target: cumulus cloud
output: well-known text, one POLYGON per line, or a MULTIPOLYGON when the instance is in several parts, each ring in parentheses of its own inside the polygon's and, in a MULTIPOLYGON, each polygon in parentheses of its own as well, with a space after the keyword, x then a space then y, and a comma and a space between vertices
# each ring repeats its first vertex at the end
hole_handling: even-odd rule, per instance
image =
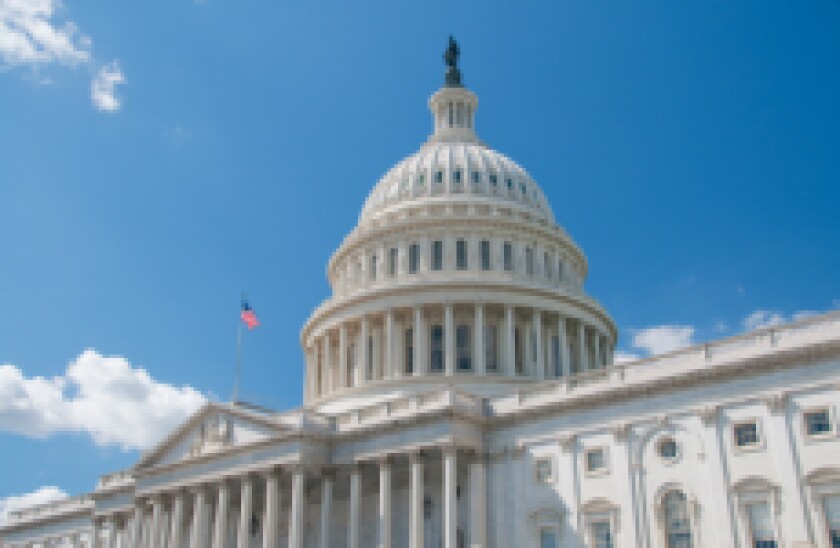
POLYGON ((93 350, 86 350, 70 364, 64 374, 50 378, 38 377, 27 378, 20 369, 10 364, 0 365, 0 429, 32 437, 44 437, 57 432, 80 432, 88 434, 97 445, 118 445, 125 450, 149 448, 206 401, 206 397, 190 386, 176 387, 153 379, 146 370, 133 367, 125 358, 117 356, 104 356, 93 350))
MULTIPOLYGON (((54 64, 74 68, 82 65, 92 70, 95 65, 91 52, 92 40, 80 32, 76 24, 71 21, 59 22, 58 14, 62 9, 61 0, 0 0, 0 59, 5 66, 27 66, 36 74, 44 67, 54 64)), ((117 64, 113 63, 95 69, 92 81, 92 103, 99 111, 112 112, 119 110, 120 104, 114 94, 114 86, 126 81, 117 64)), ((52 78, 40 77, 36 80, 41 83, 52 83, 52 78)))
POLYGON ((694 344, 694 339, 695 329, 693 326, 681 325, 661 325, 637 330, 633 333, 632 342, 633 347, 644 351, 650 355, 660 354, 669 352, 694 344))
POLYGON ((7 522, 10 513, 17 510, 64 499, 68 497, 67 493, 57 487, 51 486, 44 486, 33 492, 20 495, 14 495, 0 499, 0 526, 7 522))
POLYGON ((115 89, 116 85, 125 83, 125 78, 117 61, 113 61, 111 64, 101 67, 93 79, 91 85, 91 99, 93 104, 98 110, 106 112, 115 112, 120 109, 121 103, 115 94, 115 89))

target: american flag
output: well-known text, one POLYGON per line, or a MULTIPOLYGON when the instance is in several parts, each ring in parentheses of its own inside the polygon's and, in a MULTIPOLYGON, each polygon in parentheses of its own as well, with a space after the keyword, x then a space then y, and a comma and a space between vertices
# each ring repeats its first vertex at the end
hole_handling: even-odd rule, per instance
POLYGON ((259 322, 255 313, 252 309, 247 301, 243 299, 242 303, 242 307, 240 316, 242 321, 245 323, 249 330, 253 329, 259 326, 259 322))

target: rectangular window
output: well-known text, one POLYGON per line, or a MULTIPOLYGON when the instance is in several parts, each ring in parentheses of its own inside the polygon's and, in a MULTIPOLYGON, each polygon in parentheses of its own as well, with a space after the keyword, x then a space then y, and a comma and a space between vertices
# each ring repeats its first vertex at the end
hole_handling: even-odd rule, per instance
POLYGON ((432 270, 438 271, 442 270, 443 266, 443 242, 440 240, 436 240, 432 242, 432 270))
POLYGON ((414 243, 409 246, 409 273, 413 274, 418 272, 419 264, 419 244, 414 243))
POLYGON ((444 333, 442 325, 434 325, 430 327, 430 372, 442 372, 444 368, 444 333))
POLYGON ((823 500, 826 523, 829 536, 831 548, 840 548, 840 495, 828 495, 823 500))
POLYGON ((461 170, 455 170, 453 173, 453 182, 456 184, 460 184, 462 181, 462 174, 461 170))
POLYGON ((551 337, 551 346, 552 366, 555 378, 560 378, 562 375, 561 356, 560 351, 560 337, 556 335, 551 337))
POLYGON ((481 240, 480 245, 480 256, 481 268, 486 271, 490 269, 491 262, 490 251, 490 240, 481 240))
POLYGON ((467 242, 463 239, 458 239, 456 242, 456 268, 459 270, 467 270, 467 242))
POLYGON ((398 258, 398 248, 390 248, 389 252, 388 271, 388 276, 392 277, 396 276, 397 272, 398 258))
POLYGON ((480 183, 480 172, 476 171, 473 171, 472 174, 472 182, 476 184, 479 183, 480 183))
POLYGON ((377 261, 377 256, 373 254, 370 258, 370 281, 375 281, 377 272, 376 273, 377 261))
POLYGON ((543 268, 546 279, 551 279, 552 275, 552 270, 551 266, 552 266, 548 252, 545 252, 543 258, 543 268))
POLYGON ((484 345, 486 370, 489 372, 494 372, 498 371, 497 340, 497 329, 495 325, 485 325, 484 332, 484 345))
POLYGON ((404 355, 405 371, 406 374, 413 374, 414 370, 414 345, 413 328, 405 328, 404 345, 405 351, 404 355))
POLYGON ((593 548, 613 548, 614 546, 611 533, 611 529, 609 521, 600 521, 596 522, 593 522, 591 526, 592 542, 593 548))
POLYGON ((496 187, 498 182, 497 176, 495 173, 491 173, 490 175, 489 173, 489 178, 490 184, 494 187, 496 187))
POLYGON ((422 187, 423 185, 424 187, 425 179, 425 174, 421 173, 418 178, 417 181, 418 186, 422 187))
POLYGON ((540 530, 540 548, 557 548, 557 533, 556 529, 552 528, 544 528, 540 530))
POLYGON ((350 387, 354 387, 355 375, 355 344, 350 343, 347 348, 347 354, 346 358, 347 366, 347 373, 346 386, 350 387))
POLYGON ((757 425, 755 421, 735 425, 733 429, 736 446, 740 448, 757 446, 759 443, 759 439, 757 425))
POLYGON ((537 483, 550 483, 553 481, 552 470, 552 462, 551 458, 539 458, 535 460, 535 479, 537 483))
POLYGON ((586 471, 591 473, 596 472, 601 472, 606 470, 606 462, 605 453, 603 448, 599 448, 595 449, 592 449, 586 452, 585 455, 586 471))
POLYGON ((775 537, 775 533, 769 505, 766 501, 761 503, 748 504, 746 509, 748 514, 751 538, 754 548, 776 548, 777 545, 775 537))
POLYGON ((434 175, 434 182, 437 183, 442 183, 443 181, 443 172, 441 171, 436 171, 434 175))
POLYGON ((821 409, 803 413, 804 417, 807 435, 810 436, 818 436, 830 434, 832 430, 829 409, 821 409))
POLYGON ((534 272, 534 255, 533 250, 530 246, 526 246, 525 252, 526 272, 527 276, 533 276, 534 272))
POLYGON ((504 242, 503 247, 503 265, 505 271, 513 271, 513 261, 512 244, 509 242, 504 242))
POLYGON ((471 356, 471 339, 470 326, 466 325, 456 325, 456 355, 457 369, 460 371, 468 371, 472 369, 471 356))
POLYGON ((513 187, 513 183, 512 179, 508 178, 507 180, 506 178, 506 185, 508 189, 508 190, 512 191, 513 187))
POLYGON ((518 376, 524 373, 524 350, 522 342, 521 332, 519 328, 514 328, 514 340, 515 362, 515 371, 518 376))
POLYGON ((374 351, 374 345, 373 336, 369 336, 367 343, 367 355, 366 374, 366 378, 369 380, 373 379, 373 373, 374 351))
POLYGON ((562 281, 564 278, 564 264, 562 259, 558 259, 558 271, 557 269, 558 280, 562 281))

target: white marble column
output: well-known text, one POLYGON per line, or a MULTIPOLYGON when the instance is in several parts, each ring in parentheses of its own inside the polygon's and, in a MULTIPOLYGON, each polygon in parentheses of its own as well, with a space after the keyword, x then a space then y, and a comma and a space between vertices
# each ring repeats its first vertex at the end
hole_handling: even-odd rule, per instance
MULTIPOLYGON (((114 548, 116 545, 117 528, 116 523, 115 516, 109 516, 103 523, 104 539, 102 543, 103 548, 114 548)), ((165 546, 162 543, 161 547, 165 546)))
POLYGON ((237 534, 237 548, 249 548, 250 540, 250 529, 251 519, 253 512, 253 482, 250 476, 245 476, 241 477, 240 496, 239 524, 237 534))
POLYGON ((558 324, 557 329, 559 345, 559 357, 561 361, 561 366, 560 370, 563 377, 567 377, 571 374, 570 353, 567 332, 566 318, 562 314, 558 314, 558 324))
POLYGON ((198 488, 194 493, 193 517, 190 535, 190 548, 206 548, 207 544, 206 540, 207 518, 206 519, 207 510, 206 491, 202 488, 198 488))
POLYGON ((387 309, 385 316, 385 332, 383 374, 383 379, 391 379, 397 377, 398 368, 395 367, 394 342, 395 331, 394 326, 394 314, 392 309, 387 309))
POLYGON ((455 350, 454 317, 454 311, 452 303, 445 303, 444 308, 444 353, 445 375, 452 376, 455 371, 455 350))
POLYGON ((335 384, 337 388, 343 388, 347 387, 348 378, 347 377, 348 373, 347 352, 347 327, 345 322, 342 322, 339 328, 339 374, 338 372, 339 378, 335 384))
POLYGON ((152 503, 152 516, 149 531, 149 546, 156 547, 161 546, 163 526, 163 502, 159 495, 153 498, 152 503))
POLYGON ((469 473, 470 496, 469 500, 470 508, 470 519, 469 542, 470 548, 485 548, 487 543, 486 502, 487 498, 486 487, 486 457, 478 454, 470 464, 469 473))
POLYGON ((214 527, 213 548, 226 548, 228 533, 228 516, 230 504, 230 487, 226 481, 222 481, 222 483, 218 486, 216 510, 214 522, 214 527))
POLYGON ((386 458, 379 462, 379 525, 378 548, 390 548, 392 541, 392 512, 391 463, 386 458))
POLYGON ((444 523, 443 548, 457 548, 457 450, 454 448, 445 448, 443 452, 443 470, 444 474, 443 489, 443 505, 444 523))
POLYGON ((169 529, 167 546, 170 548, 180 548, 182 543, 182 528, 184 513, 184 494, 180 492, 173 494, 168 525, 169 529))
POLYGON ((330 531, 333 493, 333 475, 331 471, 325 471, 322 478, 321 493, 320 520, 320 529, 319 544, 320 548, 330 548, 330 531))
POLYGON ((292 474, 292 489, 291 512, 289 524, 289 548, 304 548, 305 504, 305 475, 303 469, 297 467, 292 474))
POLYGON ((424 351, 423 340, 424 327, 423 314, 423 308, 418 306, 414 308, 413 343, 413 352, 414 376, 425 376, 427 372, 428 357, 424 351))
POLYGON ((512 306, 508 305, 505 308, 505 355, 504 366, 506 375, 512 377, 516 376, 515 355, 515 340, 514 329, 515 331, 514 311, 512 306))
POLYGON ((409 548, 424 548, 424 466, 422 454, 418 452, 410 453, 410 491, 409 495, 410 499, 409 504, 409 548))
POLYGON ((351 471, 350 476, 350 492, 348 528, 348 548, 360 548, 360 538, 361 496, 361 472, 358 467, 354 467, 351 471))
POLYGON ((592 366, 594 369, 598 369, 602 367, 601 358, 601 335, 597 328, 594 331, 593 342, 594 340, 593 349, 593 362, 592 366))
POLYGON ((578 325, 577 336, 577 351, 578 373, 582 373, 588 369, 588 365, 586 362, 586 348, 585 325, 582 320, 578 320, 577 325, 578 325))
POLYGON ((321 339, 322 347, 322 381, 321 392, 323 396, 330 393, 333 387, 332 374, 332 364, 331 343, 331 339, 329 331, 325 331, 321 339))
MULTIPOLYGON (((534 309, 532 322, 533 334, 535 340, 533 344, 536 348, 535 370, 535 378, 540 381, 545 379, 545 370, 543 338, 542 319, 541 309, 534 309)), ((529 352, 531 352, 532 348, 529 348, 529 352)))
POLYGON ((709 502, 707 510, 708 522, 715 524, 712 530, 713 537, 707 540, 713 545, 718 546, 735 545, 739 542, 732 519, 734 515, 732 501, 727 491, 730 481, 726 461, 725 450, 720 438, 720 415, 717 407, 709 407, 700 414, 702 423, 702 437, 705 448, 705 456, 704 461, 706 465, 703 471, 706 481, 703 482, 709 502))
POLYGON ((139 500, 135 501, 135 506, 131 525, 130 544, 136 547, 141 545, 142 539, 142 530, 144 517, 143 506, 143 501, 139 500))
POLYGON ((355 369, 356 375, 355 386, 363 386, 368 378, 368 356, 369 322, 368 318, 363 316, 360 320, 358 352, 359 357, 355 369))
POLYGON ((482 376, 486 375, 486 355, 484 347, 484 306, 480 303, 475 304, 474 323, 474 350, 473 350, 476 375, 482 376))
POLYGON ((276 548, 278 536, 280 501, 279 480, 279 476, 277 471, 271 471, 265 475, 265 510, 263 528, 263 548, 276 548))

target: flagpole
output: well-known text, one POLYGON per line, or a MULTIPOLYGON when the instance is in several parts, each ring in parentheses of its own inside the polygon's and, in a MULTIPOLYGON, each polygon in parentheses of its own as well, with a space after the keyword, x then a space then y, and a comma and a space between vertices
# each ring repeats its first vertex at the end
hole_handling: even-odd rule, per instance
POLYGON ((235 380, 232 399, 232 403, 236 404, 238 400, 238 391, 240 382, 241 372, 242 350, 242 321, 239 320, 237 330, 237 342, 236 365, 236 369, 235 380))

